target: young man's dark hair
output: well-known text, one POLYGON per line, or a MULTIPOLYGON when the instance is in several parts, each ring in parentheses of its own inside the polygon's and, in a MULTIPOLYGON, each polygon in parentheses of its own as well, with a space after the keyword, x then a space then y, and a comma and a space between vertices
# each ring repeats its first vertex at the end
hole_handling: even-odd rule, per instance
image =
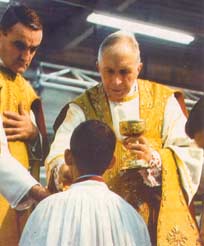
POLYGON ((18 5, 20 6, 10 6, 4 14, 2 18, 0 23, 0 27, 3 32, 6 32, 17 23, 19 23, 19 22, 28 27, 34 30, 41 30, 43 29, 41 20, 40 18, 34 10, 29 8, 29 7, 22 5, 18 5))
POLYGON ((74 131, 71 138, 70 147, 72 155, 76 163, 75 163, 79 170, 82 170, 88 174, 102 175, 109 165, 112 159, 114 150, 115 149, 116 139, 115 135, 111 128, 107 125, 97 120, 89 120, 80 124, 74 131))
POLYGON ((188 119, 186 123, 185 129, 187 134, 190 138, 194 138, 195 134, 196 133, 202 130, 204 130, 204 97, 202 97, 194 106, 191 111, 189 115, 188 119))

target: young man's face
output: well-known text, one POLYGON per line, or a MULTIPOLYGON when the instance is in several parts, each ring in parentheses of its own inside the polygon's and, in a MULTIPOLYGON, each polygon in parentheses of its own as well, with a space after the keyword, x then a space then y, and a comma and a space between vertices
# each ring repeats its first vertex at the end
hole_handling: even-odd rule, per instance
POLYGON ((122 101, 129 92, 132 86, 137 78, 140 71, 142 67, 142 64, 138 62, 137 54, 129 47, 124 45, 123 47, 115 47, 106 49, 104 52, 101 59, 98 64, 98 68, 101 75, 101 78, 103 83, 104 89, 109 99, 114 102, 118 102, 122 101))
POLYGON ((29 66, 42 40, 42 30, 31 30, 33 29, 27 27, 20 23, 16 23, 10 30, 5 33, 1 31, 0 34, 0 57, 2 60, 5 66, 13 72, 16 73, 24 73, 29 66))
POLYGON ((194 139, 196 143, 200 148, 204 148, 204 129, 200 131, 196 133, 195 132, 194 139))

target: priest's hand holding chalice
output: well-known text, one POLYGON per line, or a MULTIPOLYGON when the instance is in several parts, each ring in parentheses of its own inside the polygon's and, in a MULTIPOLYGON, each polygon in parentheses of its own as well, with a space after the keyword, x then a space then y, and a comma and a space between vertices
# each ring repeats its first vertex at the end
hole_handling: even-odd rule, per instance
POLYGON ((121 142, 123 143, 122 149, 123 147, 122 161, 123 163, 122 170, 137 169, 142 169, 147 168, 149 167, 148 163, 151 158, 151 152, 150 147, 149 147, 143 134, 145 130, 145 121, 141 119, 139 120, 130 120, 120 121, 119 123, 119 127, 120 133, 123 137, 125 139, 121 142))

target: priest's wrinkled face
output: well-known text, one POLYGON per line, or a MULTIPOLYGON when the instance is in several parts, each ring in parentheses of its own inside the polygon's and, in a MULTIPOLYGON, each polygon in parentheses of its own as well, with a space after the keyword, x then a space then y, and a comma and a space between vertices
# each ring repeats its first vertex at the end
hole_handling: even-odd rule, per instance
POLYGON ((138 76, 140 72, 143 64, 138 61, 138 55, 127 42, 119 42, 110 47, 106 48, 101 55, 97 65, 99 70, 105 91, 109 99, 114 102, 120 102, 126 97, 138 76))
POLYGON ((0 56, 2 60, 4 65, 13 72, 16 73, 23 73, 29 66, 36 52, 36 51, 40 44, 42 39, 42 30, 34 30, 28 27, 27 27, 20 23, 18 23, 13 26, 7 31, 6 32, 2 31, 0 31, 0 56))

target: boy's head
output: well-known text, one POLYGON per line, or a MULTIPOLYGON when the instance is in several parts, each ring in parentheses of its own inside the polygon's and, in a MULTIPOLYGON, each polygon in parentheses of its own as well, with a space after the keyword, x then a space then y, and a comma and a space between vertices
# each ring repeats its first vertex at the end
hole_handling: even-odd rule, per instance
POLYGON ((80 173, 81 174, 89 174, 102 175, 109 166, 113 158, 113 154, 115 149, 116 139, 115 135, 111 128, 107 125, 97 120, 89 120, 80 124, 73 132, 70 143, 70 149, 72 157, 74 161, 75 165, 80 173))
POLYGON ((189 117, 186 123, 185 129, 187 134, 190 138, 193 138, 199 147, 204 148, 204 97, 203 97, 195 104, 191 111, 189 115, 189 117))

